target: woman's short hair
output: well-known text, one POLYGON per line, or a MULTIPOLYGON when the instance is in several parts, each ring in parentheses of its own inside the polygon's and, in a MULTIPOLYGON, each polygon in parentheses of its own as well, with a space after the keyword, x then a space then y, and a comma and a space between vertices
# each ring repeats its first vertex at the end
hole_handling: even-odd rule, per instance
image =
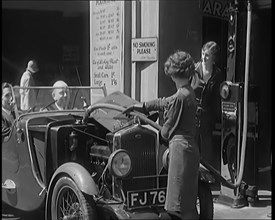
POLYGON ((164 65, 164 71, 167 76, 172 76, 176 78, 189 78, 194 75, 194 72, 195 68, 193 59, 189 53, 184 51, 176 51, 174 54, 170 55, 164 65))
POLYGON ((216 42, 212 41, 209 41, 207 42, 203 45, 202 50, 203 51, 207 52, 213 56, 215 61, 217 61, 218 55, 220 51, 220 48, 216 42))

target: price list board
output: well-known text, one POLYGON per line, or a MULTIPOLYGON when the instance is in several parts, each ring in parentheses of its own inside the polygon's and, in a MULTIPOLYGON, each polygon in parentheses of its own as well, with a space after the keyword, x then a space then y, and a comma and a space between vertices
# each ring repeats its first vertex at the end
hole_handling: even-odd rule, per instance
POLYGON ((91 86, 102 86, 105 84, 108 94, 109 94, 115 91, 120 91, 121 78, 122 70, 121 71, 122 63, 122 53, 123 49, 122 45, 123 35, 122 31, 123 23, 123 16, 122 14, 124 1, 91 1, 90 5, 91 9, 91 24, 91 42, 91 86))

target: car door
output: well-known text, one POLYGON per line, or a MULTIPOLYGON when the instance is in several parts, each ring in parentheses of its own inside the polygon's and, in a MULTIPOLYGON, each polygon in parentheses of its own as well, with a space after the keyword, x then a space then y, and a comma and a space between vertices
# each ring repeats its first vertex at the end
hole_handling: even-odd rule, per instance
POLYGON ((45 187, 43 183, 38 179, 36 174, 33 168, 34 159, 32 154, 30 153, 29 138, 24 128, 26 123, 22 120, 21 124, 13 126, 11 134, 9 138, 2 142, 2 201, 16 208, 21 210, 28 211, 34 210, 40 207, 45 197, 45 187))

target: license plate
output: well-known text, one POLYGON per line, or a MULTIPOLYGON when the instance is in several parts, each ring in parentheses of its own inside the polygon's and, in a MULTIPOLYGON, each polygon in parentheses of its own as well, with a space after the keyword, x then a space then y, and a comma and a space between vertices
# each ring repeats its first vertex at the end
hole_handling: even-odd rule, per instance
POLYGON ((134 208, 143 207, 156 206, 160 206, 164 205, 166 196, 166 188, 162 188, 158 189, 143 190, 137 191, 128 191, 127 194, 127 205, 129 209, 134 208))

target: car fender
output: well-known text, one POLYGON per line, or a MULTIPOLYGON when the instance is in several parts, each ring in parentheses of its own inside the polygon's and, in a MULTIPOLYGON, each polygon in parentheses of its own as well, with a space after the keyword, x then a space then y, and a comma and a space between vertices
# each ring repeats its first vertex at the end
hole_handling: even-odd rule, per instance
POLYGON ((54 173, 51 179, 49 186, 47 190, 47 195, 45 207, 45 219, 48 219, 48 215, 49 215, 48 211, 49 203, 55 184, 58 179, 59 176, 63 176, 65 175, 71 177, 75 182, 81 191, 89 195, 94 195, 98 194, 98 191, 96 185, 94 181, 87 170, 84 167, 77 163, 72 162, 68 162, 61 165, 54 173))
POLYGON ((70 176, 75 182, 78 186, 81 191, 89 195, 96 195, 98 192, 96 185, 94 181, 89 173, 84 167, 77 163, 73 162, 69 162, 61 165, 54 173, 51 179, 48 190, 49 189, 51 189, 54 185, 56 181, 57 176, 61 175, 59 174, 64 174, 70 176))

